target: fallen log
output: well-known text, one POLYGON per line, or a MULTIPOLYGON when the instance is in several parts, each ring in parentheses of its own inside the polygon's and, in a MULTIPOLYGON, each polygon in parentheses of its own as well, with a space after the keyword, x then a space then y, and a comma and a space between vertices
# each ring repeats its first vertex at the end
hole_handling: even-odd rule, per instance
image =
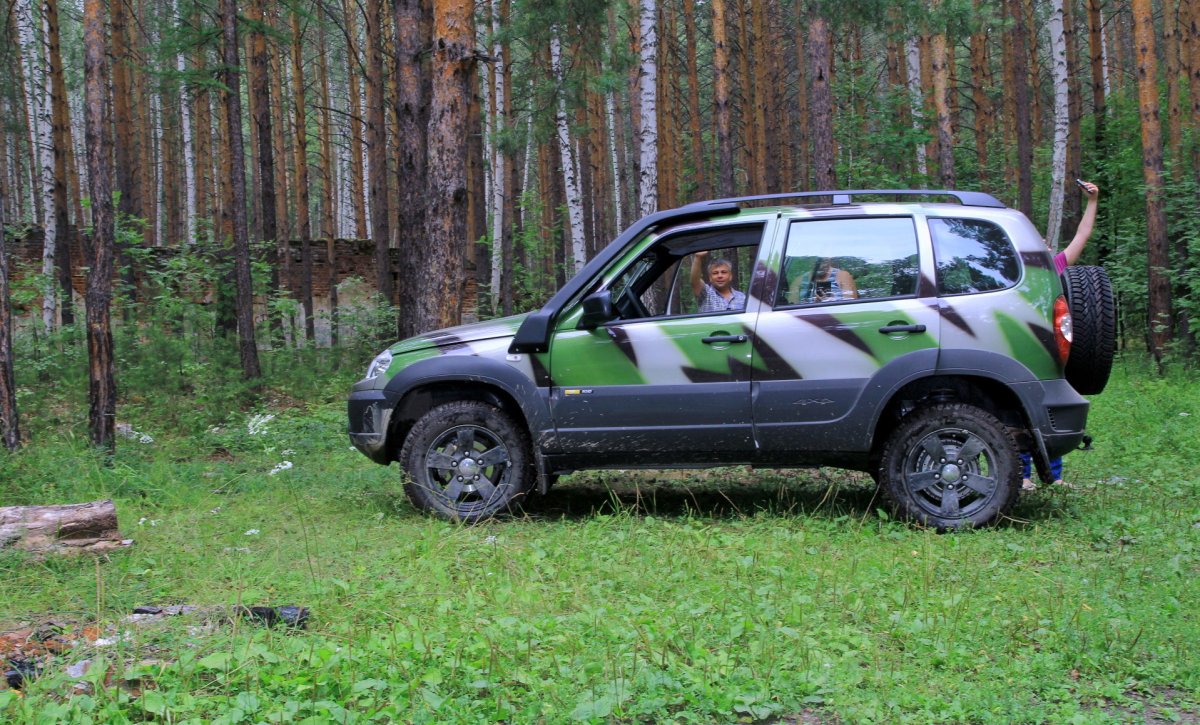
POLYGON ((100 553, 132 544, 132 540, 121 538, 118 528, 115 506, 112 499, 79 504, 0 507, 0 549, 13 548, 39 553, 76 553, 83 552, 100 553))

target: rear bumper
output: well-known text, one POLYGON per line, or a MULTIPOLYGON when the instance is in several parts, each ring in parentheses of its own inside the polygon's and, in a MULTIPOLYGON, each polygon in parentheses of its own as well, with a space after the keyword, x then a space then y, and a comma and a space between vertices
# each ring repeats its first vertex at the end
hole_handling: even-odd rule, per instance
POLYGON ((1019 395, 1024 399, 1031 426, 1031 431, 1041 450, 1033 453, 1040 453, 1050 458, 1059 457, 1078 447, 1084 434, 1090 403, 1065 381, 1061 379, 1035 382, 1017 386, 1019 395))

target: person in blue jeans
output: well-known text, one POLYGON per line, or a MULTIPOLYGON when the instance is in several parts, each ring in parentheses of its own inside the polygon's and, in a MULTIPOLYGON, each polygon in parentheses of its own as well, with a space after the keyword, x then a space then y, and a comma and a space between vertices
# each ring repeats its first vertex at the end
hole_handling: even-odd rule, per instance
MULTIPOLYGON (((1022 463, 1022 476, 1023 480, 1022 485, 1022 490, 1032 491, 1036 490, 1036 485, 1032 480, 1032 456, 1028 453, 1022 452, 1020 455, 1022 463)), ((1062 457, 1055 457, 1050 459, 1049 464, 1049 469, 1052 482, 1052 485, 1066 485, 1062 479, 1063 465, 1062 457)))
MULTIPOLYGON (((1079 181, 1079 185, 1083 190, 1088 200, 1084 214, 1073 238, 1064 250, 1055 255, 1053 260, 1056 272, 1061 275, 1067 267, 1077 262, 1094 228, 1098 205, 1099 188, 1091 182, 1079 181)), ((1021 453, 1023 472, 1022 490, 1030 491, 1037 490, 1032 480, 1032 460, 1029 453, 1021 453)), ((1054 457, 1049 462, 1052 485, 1065 485, 1062 477, 1063 465, 1061 457, 1054 457)))

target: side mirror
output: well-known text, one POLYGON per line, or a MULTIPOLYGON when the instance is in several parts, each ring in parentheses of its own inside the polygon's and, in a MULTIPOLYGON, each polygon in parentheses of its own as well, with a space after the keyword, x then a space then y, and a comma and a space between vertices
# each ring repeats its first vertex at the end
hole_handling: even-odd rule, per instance
POLYGON ((616 314, 610 291, 604 290, 588 296, 582 302, 583 312, 577 329, 593 329, 616 318, 616 314))

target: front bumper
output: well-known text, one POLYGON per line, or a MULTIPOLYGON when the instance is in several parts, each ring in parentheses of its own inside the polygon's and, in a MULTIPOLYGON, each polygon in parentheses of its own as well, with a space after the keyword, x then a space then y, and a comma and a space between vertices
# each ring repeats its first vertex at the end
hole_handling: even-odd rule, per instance
POLYGON ((397 401, 394 396, 383 390, 373 389, 352 391, 348 403, 348 432, 352 445, 374 462, 387 465, 393 460, 388 444, 388 433, 393 412, 397 401))

